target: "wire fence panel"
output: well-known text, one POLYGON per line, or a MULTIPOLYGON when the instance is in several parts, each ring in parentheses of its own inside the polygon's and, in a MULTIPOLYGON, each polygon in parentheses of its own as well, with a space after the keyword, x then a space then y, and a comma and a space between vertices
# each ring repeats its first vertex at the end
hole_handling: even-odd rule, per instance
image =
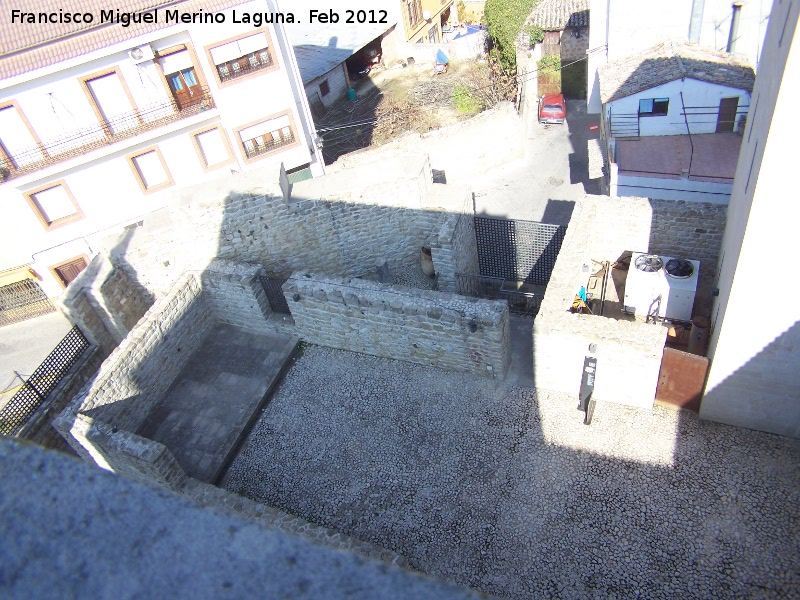
POLYGON ((74 326, 35 371, 20 389, 0 411, 0 435, 15 435, 20 431, 58 385, 70 369, 89 347, 90 343, 78 327, 74 326))
POLYGON ((540 308, 544 293, 543 289, 536 290, 529 284, 519 281, 514 281, 497 278, 472 275, 455 274, 458 294, 488 299, 507 300, 511 313, 527 316, 536 316, 540 308))
POLYGON ((549 280, 566 233, 566 227, 530 221, 498 219, 474 216, 480 271, 481 276, 545 286, 549 280))
POLYGON ((0 287, 0 326, 8 325, 53 312, 55 308, 37 283, 28 279, 8 285, 0 287))

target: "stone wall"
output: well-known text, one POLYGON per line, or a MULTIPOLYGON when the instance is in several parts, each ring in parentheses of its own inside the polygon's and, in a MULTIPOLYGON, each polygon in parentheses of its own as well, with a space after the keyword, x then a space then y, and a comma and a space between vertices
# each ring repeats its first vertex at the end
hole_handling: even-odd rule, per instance
POLYGON ((303 272, 293 275, 284 285, 284 291, 297 326, 297 334, 305 341, 330 347, 504 379, 509 360, 509 316, 507 304, 503 301, 478 300, 447 293, 419 290, 354 279, 331 278, 303 272))
POLYGON ((84 333, 97 345, 105 356, 122 340, 151 306, 154 300, 153 296, 138 280, 135 273, 125 263, 113 264, 107 254, 98 254, 70 285, 59 301, 61 310, 72 323, 79 326, 84 333))
POLYGON ((74 429, 77 418, 81 413, 95 421, 109 424, 121 430, 135 431, 140 427, 154 405, 166 392, 215 321, 202 292, 201 280, 195 273, 187 273, 168 294, 153 306, 105 361, 93 382, 84 387, 54 424, 76 452, 84 458, 105 466, 106 459, 86 437, 87 432, 74 429))
POLYGON ((257 276, 263 273, 263 268, 257 265, 218 260, 212 262, 201 275, 203 294, 209 308, 218 322, 228 323, 237 327, 259 331, 268 331, 267 319, 272 312, 263 287, 257 276))
POLYGON ((701 264, 695 308, 696 313, 709 317, 711 308, 711 294, 716 278, 727 217, 727 205, 686 201, 652 200, 648 201, 652 208, 652 220, 649 244, 650 252, 662 255, 699 260, 701 264))
POLYGON ((561 32, 560 43, 560 53, 562 65, 574 61, 586 58, 586 52, 589 48, 589 32, 587 27, 577 28, 567 27, 561 32))
POLYGON ((436 242, 431 247, 435 271, 438 278, 438 290, 448 292, 458 292, 455 274, 464 274, 479 275, 479 266, 474 221, 471 208, 471 198, 469 198, 461 211, 449 213, 439 232, 436 242))
POLYGON ((716 276, 727 212, 727 206, 710 203, 632 198, 604 198, 594 217, 595 226, 591 230, 590 258, 615 261, 625 251, 637 251, 697 260, 701 262, 695 313, 709 316, 712 285, 716 276))
POLYGON ((621 205, 606 197, 585 197, 576 203, 569 227, 539 312, 534 322, 534 377, 536 386, 572 394, 578 398, 584 358, 589 352, 589 343, 596 344, 597 370, 593 397, 600 401, 609 401, 641 407, 649 407, 653 404, 667 330, 665 326, 573 313, 568 310, 581 286, 586 284, 592 257, 598 260, 612 260, 639 244, 646 252, 649 233, 649 204, 643 199, 621 205))
POLYGON ((309 269, 334 275, 351 276, 363 275, 378 264, 407 265, 418 260, 420 249, 440 227, 446 215, 438 206, 425 203, 433 185, 430 164, 424 155, 404 155, 377 168, 365 166, 294 184, 288 199, 281 190, 277 171, 252 172, 176 192, 174 202, 146 218, 143 225, 132 232, 124 242, 112 241, 111 259, 116 264, 128 264, 144 287, 157 296, 164 293, 184 271, 205 269, 216 258, 263 265, 270 274, 288 276, 296 270, 309 269))

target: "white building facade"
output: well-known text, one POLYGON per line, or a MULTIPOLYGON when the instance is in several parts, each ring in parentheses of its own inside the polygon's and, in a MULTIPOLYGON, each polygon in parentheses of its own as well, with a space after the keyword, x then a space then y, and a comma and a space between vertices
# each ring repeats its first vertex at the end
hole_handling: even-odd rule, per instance
POLYGON ((704 419, 800 438, 800 305, 797 300, 797 284, 786 261, 796 254, 797 225, 800 212, 794 200, 796 157, 792 151, 797 132, 795 111, 797 82, 800 77, 800 40, 797 35, 800 16, 800 2, 775 2, 773 16, 764 46, 764 56, 753 93, 754 99, 738 162, 734 187, 729 207, 717 282, 718 294, 713 307, 709 353, 711 364, 700 414, 704 419))
POLYGON ((1 273, 32 273, 48 296, 57 296, 96 252, 100 239, 139 222, 144 215, 162 207, 175 188, 264 166, 266 162, 283 163, 288 172, 302 171, 304 176, 324 174, 323 160, 315 144, 315 130, 295 59, 283 23, 239 23, 245 13, 276 14, 280 10, 269 0, 235 1, 190 0, 170 7, 182 13, 219 12, 224 16, 212 23, 164 24, 163 10, 158 10, 161 23, 124 26, 113 24, 69 33, 31 24, 4 25, 0 89, 0 196, 5 214, 0 223, 1 273))

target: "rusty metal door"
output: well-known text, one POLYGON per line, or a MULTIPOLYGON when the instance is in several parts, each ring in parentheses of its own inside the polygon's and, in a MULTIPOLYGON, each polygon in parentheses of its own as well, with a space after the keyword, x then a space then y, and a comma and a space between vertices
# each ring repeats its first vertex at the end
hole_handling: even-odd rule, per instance
POLYGON ((664 348, 655 401, 694 411, 699 411, 707 371, 709 364, 708 358, 671 348, 664 348))
POLYGON ((716 133, 723 132, 732 132, 734 129, 738 108, 739 97, 732 97, 730 98, 724 98, 720 99, 718 118, 716 129, 716 133))

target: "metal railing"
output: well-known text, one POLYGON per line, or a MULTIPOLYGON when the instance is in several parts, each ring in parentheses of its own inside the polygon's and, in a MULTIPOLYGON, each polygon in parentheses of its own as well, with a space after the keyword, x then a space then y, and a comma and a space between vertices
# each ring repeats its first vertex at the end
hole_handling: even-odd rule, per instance
POLYGON ((0 287, 0 326, 8 325, 50 313, 56 310, 43 291, 35 281, 27 279, 0 287))
POLYGON ((73 131, 47 143, 27 148, 11 154, 9 162, 0 162, 0 183, 14 178, 75 157, 83 155, 91 151, 163 126, 169 123, 190 117, 215 107, 215 103, 207 87, 201 87, 199 92, 187 102, 182 100, 180 106, 174 98, 165 99, 142 108, 126 112, 88 127, 73 131))
POLYGON ((455 273, 456 287, 459 294, 487 299, 494 299, 507 300, 511 313, 528 316, 536 316, 540 308, 544 295, 543 291, 536 291, 529 285, 522 281, 508 280, 500 278, 455 273))
POLYGON ((277 149, 294 143, 295 139, 294 133, 292 132, 287 136, 283 136, 279 139, 274 139, 268 142, 258 143, 254 140, 250 140, 244 147, 245 153, 248 158, 271 152, 277 149))
POLYGON ((0 411, 0 435, 15 435, 19 433, 35 413, 46 401, 51 393, 59 384, 70 369, 89 347, 90 343, 78 327, 74 326, 8 402, 0 411))

